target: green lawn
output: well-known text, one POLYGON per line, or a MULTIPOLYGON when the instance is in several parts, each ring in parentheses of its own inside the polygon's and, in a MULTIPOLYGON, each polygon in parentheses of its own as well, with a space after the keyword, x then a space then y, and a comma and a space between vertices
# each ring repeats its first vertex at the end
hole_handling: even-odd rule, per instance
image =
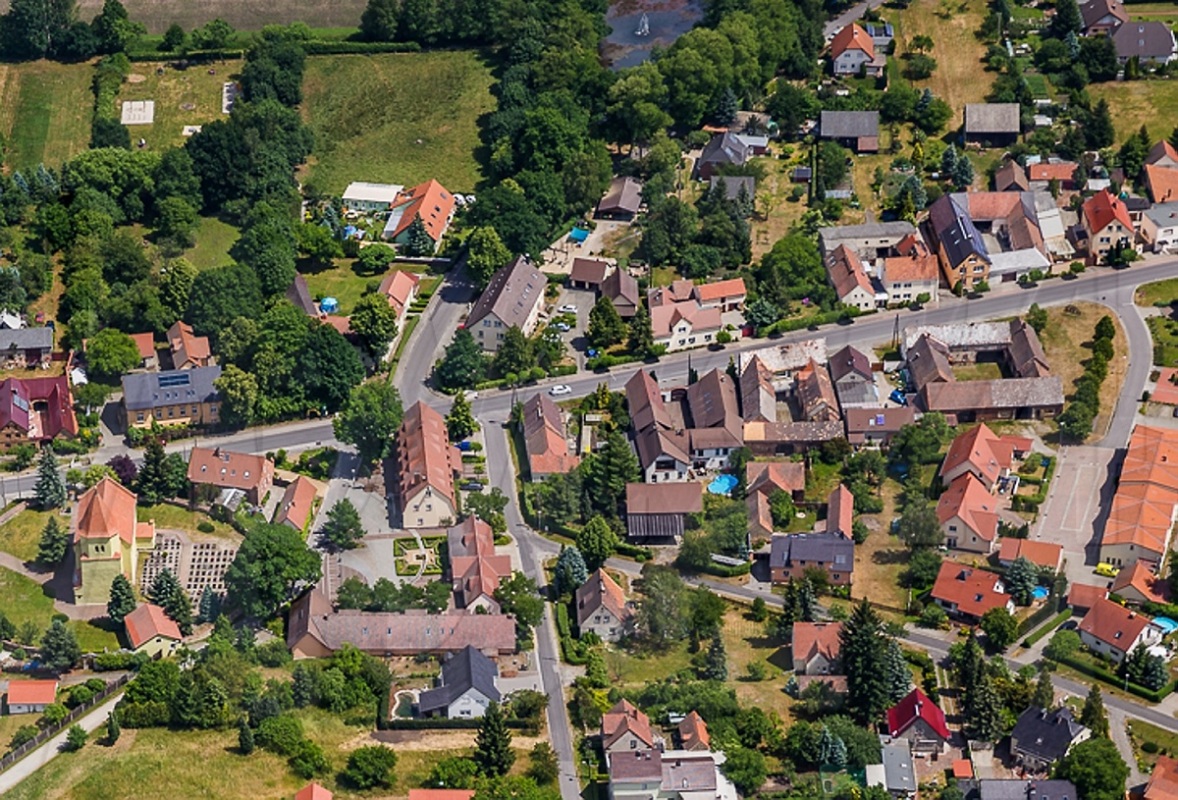
POLYGON ((217 63, 211 67, 199 64, 182 70, 160 62, 138 62, 133 65, 132 73, 122 85, 118 98, 120 102, 143 100, 154 100, 154 124, 128 127, 133 139, 145 138, 148 148, 158 151, 180 145, 185 141, 182 132, 185 126, 203 125, 225 117, 221 109, 223 84, 239 71, 243 61, 231 60, 217 63))
POLYGON ((1151 754, 1145 753, 1141 747, 1144 742, 1151 742, 1158 746, 1159 751, 1172 757, 1178 754, 1178 734, 1139 720, 1131 720, 1128 724, 1128 729, 1135 752, 1143 770, 1150 771, 1157 758, 1157 753, 1151 754))
POLYGON ((1111 82, 1090 85, 1087 89, 1094 104, 1103 99, 1109 103, 1116 131, 1116 140, 1118 145, 1145 125, 1152 141, 1169 137, 1173 129, 1173 120, 1178 111, 1178 80, 1140 80, 1123 82, 1111 82))
POLYGON ((1178 366, 1178 321, 1163 317, 1150 317, 1147 321, 1154 344, 1153 362, 1161 366, 1178 366))
POLYGON ((228 254, 230 249, 240 236, 238 229, 216 218, 202 217, 195 236, 195 246, 184 253, 184 257, 199 271, 229 264, 232 260, 228 254))
POLYGON ((140 521, 154 520, 157 528, 178 530, 191 534, 196 534, 240 541, 242 536, 229 525, 212 519, 206 514, 187 510, 174 505, 161 503, 157 505, 137 508, 137 516, 140 521), (203 522, 211 523, 214 531, 207 533, 198 530, 197 526, 203 522))
MULTIPOLYGON (((356 304, 367 291, 369 286, 378 286, 388 272, 371 275, 359 273, 356 269, 357 262, 353 259, 341 258, 333 261, 331 266, 325 268, 321 265, 311 263, 305 260, 299 263, 299 268, 305 279, 309 290, 314 299, 318 300, 324 297, 333 297, 339 301, 339 315, 349 315, 356 304)), ((423 278, 420 290, 433 292, 440 282, 441 278, 423 278)), ((397 265, 396 270, 416 272, 423 272, 423 268, 414 268, 416 265, 397 265)))
POLYGON ((1140 306, 1148 306, 1168 305, 1178 299, 1178 278, 1173 278, 1143 285, 1139 287, 1135 295, 1135 303, 1140 306))
MULTIPOLYGON (((48 627, 55 612, 52 597, 45 593, 49 591, 34 581, 8 569, 0 568, 0 609, 17 627, 30 620, 43 630, 48 627)), ((80 621, 73 621, 69 623, 84 651, 100 651, 104 648, 116 649, 120 646, 117 635, 93 624, 80 621)))
POLYGON ((44 61, 0 65, 0 133, 7 142, 9 150, 5 165, 13 169, 29 171, 42 163, 56 168, 88 147, 93 104, 91 89, 92 69, 86 64, 62 64, 44 61))
POLYGON ((41 534, 49 518, 55 516, 64 529, 68 530, 70 521, 58 512, 43 512, 26 509, 0 527, 0 550, 15 556, 24 561, 32 561, 36 557, 41 534))
POLYGON ((482 177, 475 154, 480 145, 477 120, 496 106, 490 91, 493 80, 490 67, 475 51, 439 51, 431 53, 309 57, 304 84, 303 112, 316 137, 310 168, 310 181, 320 190, 338 195, 353 180, 393 183, 409 186, 434 178, 453 192, 471 192, 482 177))
POLYGON ((953 366, 953 373, 956 379, 960 381, 991 380, 998 380, 1003 378, 1001 369, 998 364, 990 362, 953 366))

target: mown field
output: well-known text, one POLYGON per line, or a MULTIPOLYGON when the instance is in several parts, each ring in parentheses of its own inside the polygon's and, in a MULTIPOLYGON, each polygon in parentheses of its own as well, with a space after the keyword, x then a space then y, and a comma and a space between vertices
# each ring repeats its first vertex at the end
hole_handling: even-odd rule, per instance
POLYGON ((185 125, 201 125, 222 118, 221 108, 222 86, 239 72, 242 62, 237 59, 207 65, 197 65, 185 70, 175 69, 161 62, 138 62, 133 65, 133 72, 123 84, 118 97, 120 103, 139 100, 153 100, 155 104, 154 124, 129 126, 132 139, 145 138, 150 149, 159 150, 182 144, 184 140, 182 131, 185 125))
POLYGON ((92 71, 88 65, 72 65, 39 61, 17 64, 0 64, 0 135, 9 152, 3 161, 14 169, 25 170, 35 168, 40 162, 55 167, 88 147, 93 101, 91 90, 92 71))
POLYGON ((303 115, 315 134, 315 148, 305 181, 328 193, 340 193, 349 182, 358 180, 412 185, 434 177, 453 192, 471 192, 482 176, 475 156, 479 143, 477 119, 494 109, 491 67, 476 51, 442 51, 430 53, 308 58, 304 87, 303 115))
MULTIPOLYGON (((205 0, 195 3, 178 0, 125 0, 124 5, 132 19, 145 24, 149 33, 161 34, 175 21, 188 31, 216 18, 221 18, 240 30, 257 30, 268 24, 289 24, 299 20, 313 27, 357 27, 367 0, 304 0, 295 6, 256 0, 205 0)), ((89 21, 101 11, 104 0, 78 0, 78 18, 89 21)), ((8 10, 10 0, 0 0, 0 14, 8 10)))

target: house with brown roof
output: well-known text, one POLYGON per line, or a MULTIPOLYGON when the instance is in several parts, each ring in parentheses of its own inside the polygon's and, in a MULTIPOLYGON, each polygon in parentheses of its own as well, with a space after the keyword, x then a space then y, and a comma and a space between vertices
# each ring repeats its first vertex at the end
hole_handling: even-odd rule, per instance
POLYGON ((1108 189, 1096 193, 1086 200, 1081 209, 1081 222, 1086 235, 1089 263, 1103 263, 1111 250, 1117 247, 1134 247, 1135 228, 1124 201, 1114 195, 1108 189))
POLYGON ((1178 760, 1168 756, 1158 756, 1157 760, 1151 773, 1150 779, 1145 788, 1142 800, 1171 800, 1178 796, 1178 760))
POLYGON ((599 259, 578 257, 573 259, 573 263, 569 276, 569 288, 598 291, 611 270, 609 262, 599 259))
POLYGON ((1178 149, 1176 149, 1165 138, 1155 143, 1151 148, 1143 164, 1174 168, 1178 168, 1178 149))
POLYGON ((838 402, 829 373, 825 367, 812 360, 795 375, 795 391, 802 419, 811 422, 832 422, 841 420, 838 402))
POLYGON ((1016 160, 1012 158, 1007 160, 996 170, 994 178, 994 191, 1029 191, 1029 177, 1025 168, 1016 160))
POLYGON ((523 433, 531 480, 540 481, 551 474, 567 474, 580 463, 579 457, 569 451, 568 440, 563 411, 545 392, 538 392, 524 403, 522 414, 523 433))
POLYGON ((685 532, 687 514, 701 514, 703 489, 702 483, 690 481, 677 483, 626 483, 626 514, 627 536, 634 540, 681 538, 685 532))
POLYGON ((916 422, 916 410, 911 406, 882 408, 849 408, 844 410, 844 421, 847 440, 853 447, 888 447, 893 437, 905 426, 916 422))
POLYGON ((704 750, 694 752, 683 750, 663 752, 660 748, 630 752, 615 752, 609 760, 609 800, 698 800, 703 797, 712 800, 738 800, 739 795, 733 783, 722 771, 723 754, 704 750))
POLYGON ((1118 567, 1131 565, 1138 561, 1145 561, 1153 570, 1159 566, 1168 552, 1174 520, 1178 515, 1178 431, 1156 427, 1139 425, 1132 432, 1101 540, 1100 560, 1118 567))
POLYGON ((655 733, 647 715, 627 700, 621 700, 602 715, 601 742, 608 764, 615 754, 641 750, 662 749, 664 742, 663 738, 655 733))
POLYGON ((363 651, 380 657, 454 654, 469 646, 491 657, 512 654, 516 649, 516 625, 513 616, 497 614, 471 614, 464 610, 435 614, 415 609, 404 613, 333 610, 329 599, 317 586, 292 603, 287 630, 287 646, 295 658, 326 658, 349 643, 363 651))
POLYGON ((547 286, 547 279, 525 256, 520 256, 492 276, 486 288, 475 303, 464 325, 484 350, 496 353, 502 343, 508 328, 517 327, 528 337, 535 331, 544 302, 544 297, 547 286))
POLYGON ((470 613, 498 613, 501 607, 493 596, 501 581, 512 574, 510 555, 496 555, 493 531, 488 523, 471 514, 463 522, 447 529, 447 553, 449 561, 448 569, 459 607, 470 613))
POLYGON ((723 311, 735 311, 743 308, 747 296, 747 292, 743 277, 693 285, 693 295, 701 308, 708 309, 717 308, 723 311))
POLYGON ((147 369, 156 369, 159 365, 158 353, 155 347, 154 335, 151 331, 139 333, 129 334, 135 343, 140 357, 140 368, 147 369))
POLYGON ((787 421, 771 422, 755 421, 746 423, 744 427, 744 444, 756 458, 772 458, 789 457, 804 453, 825 443, 844 437, 845 433, 842 423, 838 421, 817 422, 797 421, 787 421))
POLYGON ((145 603, 138 606, 124 618, 124 630, 131 649, 137 653, 143 652, 154 658, 166 657, 174 653, 182 642, 182 636, 177 623, 166 615, 163 608, 150 603, 145 603))
POLYGON ((1006 594, 1002 578, 995 573, 968 566, 954 561, 947 560, 942 563, 931 593, 933 600, 950 614, 968 621, 979 621, 986 612, 994 608, 1005 608, 1013 613, 1014 607, 1013 600, 1006 594))
POLYGON ((29 378, 10 377, 0 382, 0 452, 6 452, 17 445, 49 442, 61 435, 70 438, 77 436, 78 428, 68 375, 60 375, 55 377, 29 378))
POLYGON ((1074 179, 1074 175, 1078 167, 1077 162, 1052 158, 1047 160, 1028 165, 1027 174, 1033 190, 1048 190, 1052 181, 1056 181, 1061 191, 1074 191, 1078 189, 1074 179))
POLYGON ((1086 36, 1110 35, 1130 19, 1123 3, 1118 0, 1090 0, 1079 5, 1083 23, 1082 33, 1086 36))
POLYGON ((949 486, 960 476, 967 473, 973 474, 983 485, 987 491, 992 491, 1000 478, 1006 477, 1017 462, 1026 456, 1033 444, 1029 438, 1007 435, 999 436, 983 423, 955 437, 939 470, 943 485, 949 486))
POLYGON ((457 516, 454 476, 461 468, 461 457, 455 448, 450 444, 444 418, 440 413, 419 401, 406 411, 396 438, 398 474, 398 499, 404 527, 442 527, 452 523, 457 516))
POLYGON ((1063 556, 1063 549, 1062 545, 1029 539, 1023 539, 1011 537, 1005 537, 1000 540, 998 555, 999 564, 1007 569, 1020 558, 1024 558, 1036 567, 1057 572, 1062 568, 1063 556))
POLYGON ((1038 378, 1015 378, 987 381, 969 381, 927 384, 921 391, 918 399, 923 410, 944 413, 952 425, 987 420, 1041 419, 1053 417, 1062 412, 1064 397, 1061 380, 1056 376, 1038 378))
POLYGON ((895 254, 885 257, 879 263, 879 280, 883 290, 888 295, 887 302, 891 304, 908 304, 916 302, 923 295, 928 295, 927 301, 935 305, 938 301, 940 278, 939 259, 916 233, 904 237, 895 247, 895 254))
POLYGON ((46 679, 36 680, 9 680, 5 699, 6 713, 11 715, 28 714, 42 714, 47 707, 55 702, 59 684, 57 680, 46 679))
POLYGON ((187 474, 188 479, 195 487, 207 485, 222 490, 241 490, 251 505, 262 505, 273 484, 274 476, 274 463, 263 456, 226 450, 222 448, 192 447, 187 474))
POLYGON ((396 315, 398 326, 402 325, 409 308, 416 297, 421 278, 417 273, 401 270, 395 270, 384 277, 381 282, 378 291, 385 296, 396 315))
POLYGON ((776 392, 773 382, 773 375, 758 355, 753 355, 745 365, 740 377, 740 402, 742 417, 745 422, 758 421, 771 422, 776 420, 776 392))
POLYGON ((211 348, 209 338, 205 336, 196 336, 191 326, 181 321, 176 321, 167 332, 167 337, 172 358, 173 369, 182 370, 211 366, 215 363, 211 353, 211 348))
POLYGON ((864 311, 874 310, 877 306, 876 294, 870 279, 867 277, 864 265, 855 251, 844 245, 840 245, 826 257, 826 266, 828 279, 834 290, 839 303, 864 311))
POLYGON ((686 302, 693 300, 695 287, 694 283, 687 279, 675 279, 668 285, 649 288, 647 292, 647 302, 652 311, 655 307, 686 302))
POLYGON ((1080 583, 1071 583, 1067 597, 1067 604, 1077 612, 1077 616, 1085 614, 1095 603, 1099 599, 1104 599, 1108 597, 1108 591, 1107 587, 1080 583))
POLYGON ((626 320, 632 319, 641 303, 641 293, 636 279, 625 270, 616 269, 601 282, 601 295, 610 299, 619 315, 626 320))
POLYGON ((72 518, 75 573, 73 580, 76 605, 101 604, 108 602, 111 583, 120 573, 134 585, 141 552, 151 551, 155 541, 155 522, 138 522, 136 512, 137 496, 112 478, 106 477, 82 495, 72 518))
POLYGON ((433 179, 401 192, 391 204, 389 215, 381 236, 395 245, 402 246, 409 242, 409 231, 415 220, 420 219, 426 233, 436 249, 448 228, 456 207, 455 198, 437 181, 433 179))
POLYGON ((715 338, 722 328, 722 313, 718 307, 702 308, 694 298, 683 302, 667 303, 653 306, 650 311, 652 330, 655 344, 663 346, 670 352, 709 345, 715 342, 715 338))
POLYGON ((311 516, 318 498, 317 488, 310 478, 300 475, 286 487, 282 498, 276 510, 273 520, 274 524, 285 524, 301 532, 305 531, 311 520, 311 516))
POLYGON ((1110 589, 1110 593, 1123 599, 1128 605, 1139 606, 1146 603, 1170 603, 1170 591, 1168 582, 1154 574, 1143 561, 1138 561, 1133 564, 1122 568, 1118 573, 1110 589))
POLYGON ((595 633, 602 641, 616 642, 630 632, 634 618, 633 604, 627 601, 622 588, 603 570, 599 568, 575 592, 575 607, 578 629, 581 635, 588 631, 595 633))
POLYGON ((838 75, 848 75, 857 76, 862 74, 871 77, 881 77, 886 66, 886 56, 883 52, 877 53, 872 37, 857 23, 852 23, 839 30, 831 42, 830 51, 833 74, 838 75))
POLYGON ((643 184, 636 178, 629 176, 619 176, 612 180, 605 195, 598 204, 596 211, 596 218, 626 221, 634 220, 642 205, 642 192, 643 184))
POLYGON ((954 480, 938 499, 936 510, 938 520, 941 525, 947 547, 987 555, 993 551, 998 538, 998 525, 997 500, 972 473, 964 473, 954 480))
POLYGON ((679 723, 677 727, 677 736, 681 750, 694 752, 710 750, 710 735, 705 722, 696 710, 691 710, 679 723))
POLYGON ((844 415, 850 408, 879 408, 879 397, 870 358, 860 351, 849 345, 842 348, 829 358, 829 375, 838 399, 838 405, 842 408, 844 415))
POLYGON ((1149 647, 1161 641, 1162 635, 1161 629, 1150 624, 1150 619, 1133 610, 1107 599, 1097 599, 1081 621, 1078 628, 1082 643, 1092 651, 1119 663, 1138 646, 1149 647))
POLYGON ((803 500, 805 485, 805 467, 801 462, 765 461, 749 461, 746 466, 746 499, 750 536, 755 538, 772 536, 776 526, 773 522, 770 499, 779 492, 785 492, 795 501, 803 500))
POLYGON ((795 622, 791 644, 792 656, 792 667, 796 675, 816 675, 839 674, 840 665, 842 622, 795 622))
POLYGON ((1014 143, 1017 139, 1020 132, 1020 111, 1018 103, 976 103, 966 105, 964 111, 964 123, 963 130, 965 142, 978 142, 985 146, 1002 146, 1014 143))

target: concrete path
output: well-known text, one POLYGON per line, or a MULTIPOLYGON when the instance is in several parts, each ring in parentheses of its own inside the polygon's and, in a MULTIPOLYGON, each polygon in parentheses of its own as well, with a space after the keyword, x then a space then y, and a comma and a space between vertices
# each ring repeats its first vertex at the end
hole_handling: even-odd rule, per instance
POLYGON ((1116 745, 1130 772, 1126 787, 1131 790, 1148 782, 1148 776, 1140 771, 1130 738, 1127 731, 1128 715, 1119 710, 1110 710, 1108 715, 1110 728, 1110 737, 1116 745))
MULTIPOLYGON (((58 756, 69 757, 61 752, 69 729, 67 728, 60 733, 26 756, 0 775, 0 796, 7 794, 26 778, 58 756)), ((105 725, 109 714, 115 707, 122 696, 121 690, 112 695, 105 701, 75 723, 90 733, 105 725)), ((86 747, 95 747, 90 742, 86 747)))

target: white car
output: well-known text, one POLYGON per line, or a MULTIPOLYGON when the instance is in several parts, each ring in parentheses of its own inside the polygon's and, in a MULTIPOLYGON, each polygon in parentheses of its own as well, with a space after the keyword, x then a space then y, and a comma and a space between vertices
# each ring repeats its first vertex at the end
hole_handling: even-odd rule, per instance
POLYGON ((571 387, 567 385, 562 384, 556 385, 550 388, 549 395, 558 396, 568 395, 572 393, 571 387))
POLYGON ((558 310, 561 313, 565 313, 576 314, 578 310, 577 306, 572 304, 564 304, 559 307, 558 310))
POLYGON ((556 329, 562 332, 568 332, 572 329, 568 324, 561 322, 555 324, 556 329))

